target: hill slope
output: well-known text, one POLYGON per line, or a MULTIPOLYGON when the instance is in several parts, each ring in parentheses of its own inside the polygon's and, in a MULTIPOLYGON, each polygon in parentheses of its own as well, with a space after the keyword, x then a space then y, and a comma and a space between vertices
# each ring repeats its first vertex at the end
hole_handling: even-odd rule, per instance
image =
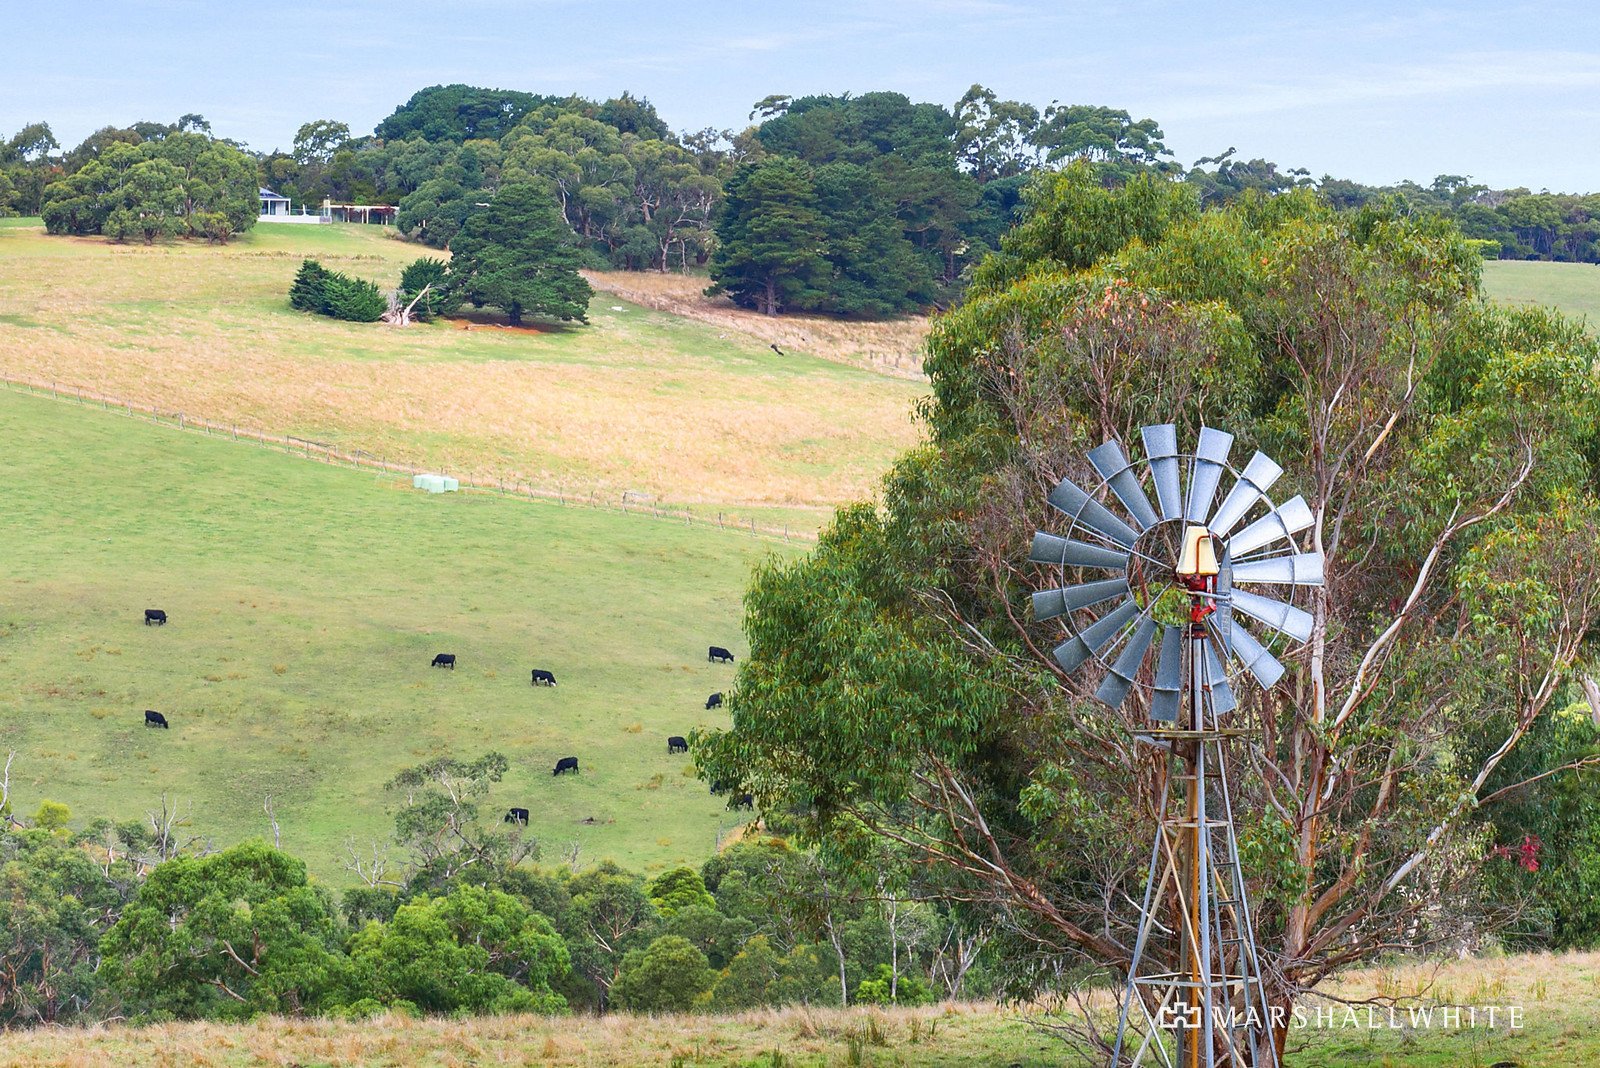
POLYGON ((263 225, 228 247, 197 245, 121 246, 96 238, 47 237, 37 225, 8 219, 0 231, 0 375, 64 383, 188 414, 301 437, 451 472, 615 496, 629 489, 677 504, 791 511, 795 526, 817 528, 832 505, 865 495, 894 456, 916 440, 911 410, 925 385, 800 353, 781 356, 755 338, 599 294, 591 306, 591 326, 552 324, 513 330, 491 316, 406 329, 339 322, 290 310, 286 291, 302 257, 393 287, 404 264, 433 250, 392 239, 380 227, 263 225))
POLYGON ((608 512, 465 494, 427 496, 400 479, 341 469, 52 400, 0 391, 0 431, 6 443, 9 481, 0 529, 9 564, 0 611, 0 747, 17 750, 11 781, 17 810, 29 813, 44 798, 70 803, 77 818, 140 819, 166 795, 192 808, 194 829, 224 843, 267 832, 262 800, 274 795, 285 847, 305 857, 322 878, 342 882, 343 843, 387 840, 391 826, 381 785, 400 768, 440 754, 507 753, 514 768, 489 805, 529 807, 548 861, 576 841, 584 864, 608 855, 636 867, 702 859, 741 820, 688 774, 690 758, 666 754, 665 736, 724 721, 702 707, 708 694, 729 686, 733 669, 705 662, 710 642, 740 651, 740 599, 752 564, 767 553, 794 550, 736 533, 608 512), (584 774, 552 778, 556 758, 579 755, 584 774), (532 667, 554 670, 558 688, 530 687, 532 667), (144 709, 163 711, 172 730, 146 729, 144 709), (167 627, 141 625, 147 606, 170 613, 167 627), (454 672, 428 667, 436 651, 459 656, 454 672))

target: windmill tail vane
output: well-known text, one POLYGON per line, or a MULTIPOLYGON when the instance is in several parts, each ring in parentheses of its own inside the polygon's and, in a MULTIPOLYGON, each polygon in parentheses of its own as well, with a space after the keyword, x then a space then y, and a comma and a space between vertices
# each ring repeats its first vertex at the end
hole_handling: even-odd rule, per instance
POLYGON ((1166 750, 1167 763, 1138 932, 1124 989, 1112 1064, 1196 1068, 1278 1066, 1273 1021, 1238 851, 1224 742, 1247 732, 1222 725, 1238 705, 1236 686, 1248 679, 1264 691, 1273 688, 1288 671, 1280 655, 1312 636, 1314 617, 1294 603, 1295 594, 1324 584, 1321 553, 1302 550, 1295 538, 1315 525, 1314 513, 1301 496, 1276 504, 1269 494, 1284 470, 1259 450, 1238 470, 1230 464, 1233 435, 1202 426, 1192 452, 1181 452, 1175 424, 1143 426, 1141 456, 1131 460, 1121 441, 1108 440, 1086 455, 1099 481, 1088 490, 1065 478, 1049 493, 1049 504, 1067 518, 1064 531, 1036 533, 1028 559, 1057 570, 1061 583, 1031 595, 1035 620, 1061 620, 1067 636, 1052 652, 1063 672, 1099 674, 1095 698, 1115 711, 1136 694, 1154 725, 1135 735, 1166 750))

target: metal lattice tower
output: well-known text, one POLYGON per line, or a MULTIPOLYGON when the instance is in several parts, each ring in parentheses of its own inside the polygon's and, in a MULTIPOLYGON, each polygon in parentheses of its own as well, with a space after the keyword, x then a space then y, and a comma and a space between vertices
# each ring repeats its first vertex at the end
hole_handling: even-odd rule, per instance
POLYGON ((1103 668, 1096 699, 1116 710, 1135 695, 1155 724, 1135 737, 1168 753, 1138 932, 1123 997, 1112 1064, 1192 1068, 1278 1068, 1269 1007, 1235 830, 1225 745, 1248 731, 1222 726, 1237 704, 1231 679, 1249 675, 1265 690, 1277 684, 1287 669, 1238 616, 1266 626, 1271 644, 1302 642, 1312 634, 1313 617, 1288 601, 1238 588, 1256 584, 1295 589, 1322 585, 1321 554, 1300 551, 1294 537, 1315 521, 1302 497, 1275 506, 1267 494, 1283 470, 1259 451, 1240 472, 1228 465, 1233 436, 1203 426, 1193 454, 1179 454, 1174 424, 1142 427, 1144 459, 1131 462, 1119 441, 1109 440, 1087 454, 1101 480, 1092 493, 1062 479, 1048 500, 1071 521, 1064 535, 1036 533, 1029 559, 1061 568, 1063 586, 1033 594, 1035 619, 1062 618, 1070 635, 1053 653, 1065 672, 1103 668), (1213 507, 1224 473, 1234 481, 1219 506, 1213 507))

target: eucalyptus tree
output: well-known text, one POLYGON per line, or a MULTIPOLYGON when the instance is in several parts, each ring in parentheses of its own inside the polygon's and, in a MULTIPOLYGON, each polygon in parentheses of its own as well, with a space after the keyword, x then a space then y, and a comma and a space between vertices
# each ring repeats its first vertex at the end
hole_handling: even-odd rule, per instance
POLYGON ((703 774, 751 789, 766 810, 788 810, 834 857, 876 867, 882 840, 894 841, 939 894, 974 912, 1005 942, 1013 986, 1038 990, 1075 962, 1127 966, 1165 761, 1132 738, 1145 709, 1108 710, 1050 654, 1062 633, 1028 617, 1027 594, 1047 581, 1027 560, 1031 531, 1051 528, 1042 502, 1061 476, 1080 478, 1084 449, 1152 422, 1219 425, 1286 462, 1285 484, 1309 501, 1329 580, 1312 605, 1316 629, 1278 689, 1246 699, 1234 723, 1251 731, 1235 754, 1241 833, 1277 1005, 1349 962, 1485 930, 1473 904, 1487 837, 1482 812, 1543 767, 1509 776, 1506 761, 1558 699, 1575 668, 1593 660, 1600 601, 1600 452, 1594 339, 1552 311, 1491 307, 1479 297, 1478 260, 1449 223, 1379 204, 1341 216, 1304 190, 1198 214, 1181 186, 1102 189, 1090 173, 1069 168, 1033 194, 1034 214, 980 270, 965 303, 936 322, 928 343, 927 441, 896 463, 878 501, 843 509, 808 559, 761 568, 746 598, 751 655, 739 669, 730 728, 701 740, 703 774))

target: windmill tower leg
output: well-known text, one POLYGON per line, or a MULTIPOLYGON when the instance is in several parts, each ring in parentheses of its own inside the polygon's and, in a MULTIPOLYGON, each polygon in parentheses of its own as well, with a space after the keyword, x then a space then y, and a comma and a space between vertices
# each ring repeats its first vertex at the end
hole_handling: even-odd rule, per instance
POLYGON ((1169 745, 1171 755, 1136 943, 1120 1014, 1111 1066, 1159 1065, 1163 1068, 1278 1068, 1233 822, 1223 745, 1229 733, 1216 727, 1201 625, 1190 632, 1191 649, 1185 687, 1186 705, 1179 729, 1148 732, 1169 745))

